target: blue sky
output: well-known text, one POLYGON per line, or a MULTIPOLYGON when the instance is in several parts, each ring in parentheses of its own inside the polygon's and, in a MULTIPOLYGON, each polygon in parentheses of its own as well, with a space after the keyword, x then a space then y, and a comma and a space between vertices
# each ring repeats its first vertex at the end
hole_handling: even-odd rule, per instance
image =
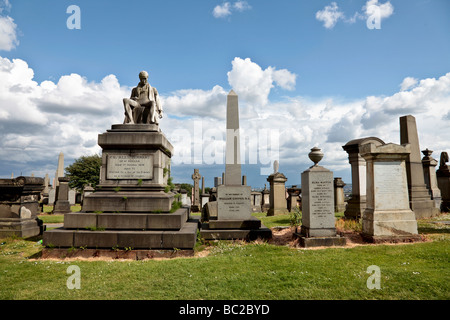
MULTIPOLYGON (((123 122, 121 101, 137 83, 139 70, 148 70, 151 84, 157 88, 163 98, 165 114, 161 128, 187 160, 190 151, 191 161, 179 161, 180 154, 175 154, 172 169, 175 182, 189 182, 194 168, 199 167, 209 187, 213 182, 213 177, 222 175, 223 165, 204 160, 194 163, 195 130, 202 128, 203 141, 208 130, 225 127, 226 94, 233 88, 239 95, 242 129, 264 136, 263 129, 280 136, 278 158, 281 170, 288 178, 287 185, 300 183, 300 173, 312 163, 306 158, 310 148, 317 145, 325 151, 323 164, 350 183, 350 169, 346 155, 341 146, 351 139, 374 135, 388 142, 399 143, 398 117, 412 113, 417 119, 421 146, 434 150, 436 159, 441 151, 449 151, 450 99, 450 2, 445 0, 300 1, 296 0, 268 1, 264 0, 230 1, 201 0, 189 1, 128 1, 84 0, 74 1, 0 0, 0 71, 0 131, 2 135, 1 176, 54 173, 59 152, 64 151, 66 167, 78 156, 99 152, 96 142, 97 134, 106 131, 111 124, 123 122), (74 4, 81 9, 81 29, 68 29, 66 8, 74 4), (377 8, 380 15, 380 29, 368 29, 368 7, 377 8), (188 141, 179 137, 187 133, 192 136, 188 141)), ((271 167, 258 158, 257 164, 244 161, 243 171, 252 187, 262 187, 267 181, 260 167, 271 167)), ((203 150, 210 146, 204 140, 203 150)))

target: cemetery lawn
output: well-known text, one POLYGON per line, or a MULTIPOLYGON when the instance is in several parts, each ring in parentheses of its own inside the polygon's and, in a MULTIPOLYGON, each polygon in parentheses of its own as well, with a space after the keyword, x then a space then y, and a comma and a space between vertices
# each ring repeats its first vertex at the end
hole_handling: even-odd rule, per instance
MULTIPOLYGON (((419 221, 419 233, 427 235, 428 241, 413 244, 391 245, 363 245, 345 248, 305 249, 259 242, 248 243, 219 241, 207 244, 199 244, 195 257, 170 259, 133 261, 127 260, 41 260, 35 258, 42 249, 39 239, 27 240, 16 238, 0 239, 0 299, 17 300, 50 299, 54 300, 79 299, 88 300, 92 299, 109 300, 119 299, 204 300, 222 299, 226 300, 243 299, 258 300, 347 299, 419 299, 424 300, 437 299, 450 300, 450 273, 449 264, 450 226, 439 221, 450 219, 448 214, 437 218, 419 221), (69 290, 66 285, 69 276, 66 269, 71 265, 78 265, 81 273, 81 289, 69 290), (366 272, 370 265, 379 266, 381 275, 380 289, 367 289, 367 281, 371 275, 366 272)), ((263 222, 267 225, 278 225, 277 219, 284 220, 284 226, 289 226, 289 217, 275 216, 263 222)))

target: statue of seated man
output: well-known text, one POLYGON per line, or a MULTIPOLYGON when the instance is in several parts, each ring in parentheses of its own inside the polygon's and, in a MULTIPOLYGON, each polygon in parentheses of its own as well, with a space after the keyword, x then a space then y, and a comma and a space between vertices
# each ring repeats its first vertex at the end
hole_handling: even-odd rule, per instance
POLYGON ((156 88, 151 87, 148 81, 148 74, 145 70, 139 73, 140 82, 134 89, 133 87, 130 98, 124 98, 123 101, 125 112, 124 124, 158 124, 163 112, 158 93, 156 88))

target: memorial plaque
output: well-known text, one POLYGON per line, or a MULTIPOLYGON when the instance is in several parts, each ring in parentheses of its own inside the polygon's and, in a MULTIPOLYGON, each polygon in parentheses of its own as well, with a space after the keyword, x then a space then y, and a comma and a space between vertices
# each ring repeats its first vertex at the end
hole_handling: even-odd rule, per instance
POLYGON ((107 157, 107 179, 153 179, 153 156, 148 154, 120 154, 115 155, 110 153, 107 157))
POLYGON ((375 210, 409 209, 409 205, 408 192, 406 188, 407 184, 407 179, 405 166, 404 162, 396 161, 398 162, 392 161, 388 162, 378 162, 374 163, 374 176, 375 202, 375 210))
POLYGON ((218 219, 223 220, 234 220, 251 219, 251 186, 228 186, 222 185, 217 188, 217 192, 218 212, 219 214, 218 219))

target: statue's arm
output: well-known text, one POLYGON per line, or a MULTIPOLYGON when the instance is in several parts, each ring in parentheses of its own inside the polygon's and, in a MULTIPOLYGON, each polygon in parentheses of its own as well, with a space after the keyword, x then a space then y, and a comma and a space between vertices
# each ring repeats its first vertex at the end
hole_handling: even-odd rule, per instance
POLYGON ((133 88, 131 94, 130 99, 135 100, 139 99, 138 98, 137 92, 136 88, 133 88))

